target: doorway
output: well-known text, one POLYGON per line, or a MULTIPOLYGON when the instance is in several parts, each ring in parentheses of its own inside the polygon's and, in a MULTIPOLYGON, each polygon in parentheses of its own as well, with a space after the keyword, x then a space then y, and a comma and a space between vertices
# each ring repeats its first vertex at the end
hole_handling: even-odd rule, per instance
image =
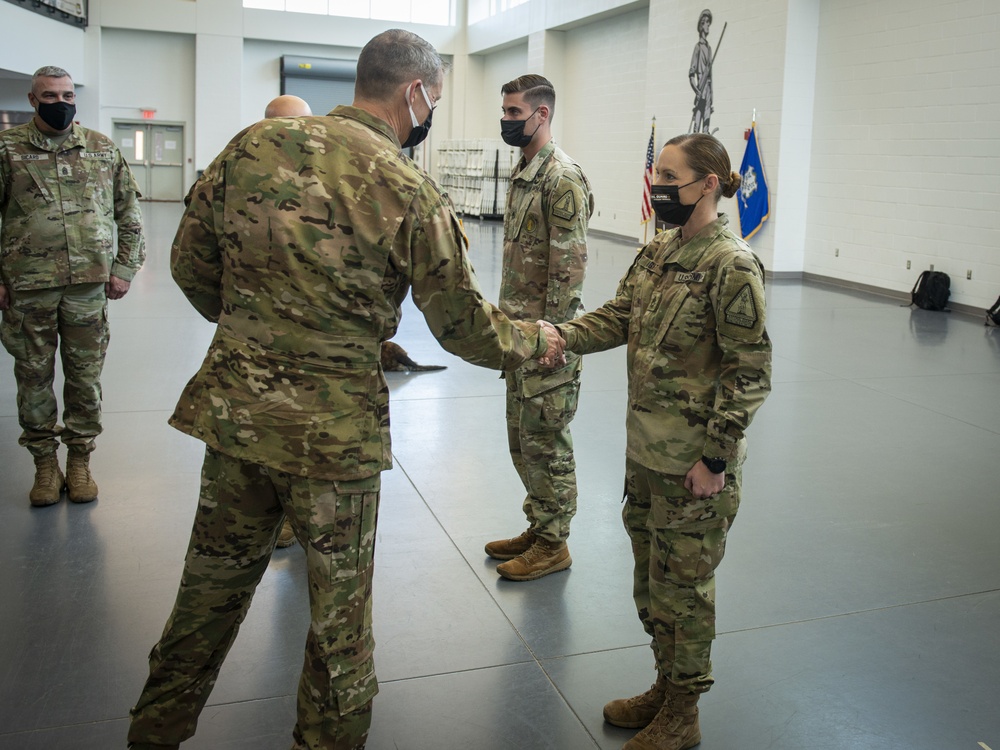
POLYGON ((142 195, 142 200, 159 201, 181 201, 184 196, 184 125, 177 123, 154 123, 139 121, 114 121, 113 139, 132 170, 142 195))

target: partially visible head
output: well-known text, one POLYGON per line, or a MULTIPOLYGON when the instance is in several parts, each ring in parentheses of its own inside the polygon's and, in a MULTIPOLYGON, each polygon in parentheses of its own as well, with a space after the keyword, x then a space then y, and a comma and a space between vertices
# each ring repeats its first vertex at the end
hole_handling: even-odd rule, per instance
POLYGON ((70 130, 75 113, 75 88, 72 80, 67 71, 55 66, 46 66, 39 69, 33 74, 31 90, 27 96, 36 113, 36 123, 41 122, 39 128, 49 134, 62 133, 70 130))
POLYGON ((439 94, 447 66, 432 45, 417 35, 405 30, 391 29, 380 34, 369 41, 362 50, 358 59, 355 92, 356 98, 376 102, 387 102, 393 98, 401 85, 420 80, 424 88, 433 92, 435 101, 439 94))
MULTIPOLYGON (((501 92, 504 96, 504 114, 507 118, 507 100, 514 94, 513 100, 519 98, 528 109, 527 115, 542 106, 548 109, 547 119, 550 123, 554 114, 556 97, 554 87, 549 80, 540 75, 534 74, 525 74, 501 86, 501 92)), ((513 117, 510 119, 524 119, 524 117, 513 117)))
MULTIPOLYGON (((658 181, 666 178, 667 173, 673 173, 673 179, 678 184, 685 184, 692 180, 699 181, 713 176, 707 186, 714 189, 714 199, 717 203, 720 197, 733 197, 740 186, 741 178, 739 174, 732 171, 730 157, 721 142, 712 135, 701 133, 679 135, 671 139, 664 145, 657 163, 658 181), (686 172, 681 175, 680 168, 686 168, 686 172)), ((670 184, 669 180, 661 184, 670 184)))
POLYGON ((293 117, 308 116, 312 114, 309 104, 303 99, 297 96, 291 95, 281 95, 271 100, 266 107, 264 114, 265 118, 282 117, 293 117))
POLYGON ((713 18, 710 9, 705 9, 700 14, 697 27, 700 34, 703 30, 706 34, 712 22, 713 18))

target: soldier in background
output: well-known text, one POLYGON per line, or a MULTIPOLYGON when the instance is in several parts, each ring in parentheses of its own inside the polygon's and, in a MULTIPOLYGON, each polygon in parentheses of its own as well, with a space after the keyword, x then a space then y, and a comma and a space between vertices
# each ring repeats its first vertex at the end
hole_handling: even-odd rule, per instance
POLYGON ((28 98, 36 113, 31 121, 0 134, 0 308, 3 312, 0 340, 14 359, 19 423, 23 431, 19 441, 35 459, 35 479, 28 498, 34 507, 58 503, 64 484, 71 502, 84 503, 96 500, 99 491, 90 471, 89 458, 101 429, 101 373, 110 337, 107 302, 124 297, 145 258, 138 187, 122 154, 107 136, 75 124, 75 88, 69 73, 51 65, 35 72, 28 98), (53 385, 57 350, 64 370, 63 425, 58 425, 58 407, 53 385), (56 458, 60 438, 68 451, 65 477, 56 458), (117 227, 117 254, 114 250, 114 232, 117 227))
POLYGON ((618 287, 616 297, 595 311, 557 327, 570 350, 583 354, 627 345, 628 391, 625 524, 634 554, 633 598, 654 654, 657 678, 650 690, 635 697, 611 701, 603 708, 606 721, 619 727, 644 728, 622 750, 686 750, 700 742, 697 699, 713 685, 710 656, 715 632, 715 570, 725 553, 726 539, 740 504, 742 465, 746 455, 745 430, 771 388, 771 344, 765 328, 764 269, 747 244, 729 229, 727 216, 717 214, 719 196, 732 197, 741 183, 721 142, 707 134, 690 134, 672 138, 659 153, 650 203, 660 220, 676 228, 656 235, 641 251, 618 287))
POLYGON ((132 714, 128 745, 135 750, 175 750, 193 731, 272 552, 283 513, 305 543, 311 614, 293 734, 294 750, 364 748, 376 692, 370 600, 381 471, 390 467, 388 388, 379 366, 380 342, 394 335, 408 290, 441 346, 468 361, 495 369, 515 368, 531 357, 561 357, 561 340, 551 327, 513 322, 485 301, 467 256, 467 243, 451 202, 401 150, 423 141, 442 91, 444 64, 432 45, 412 33, 392 29, 373 38, 358 59, 354 106, 339 106, 327 116, 260 121, 205 171, 184 213, 172 249, 171 272, 189 302, 218 329, 201 368, 185 388, 170 423, 207 443, 200 498, 175 607, 150 658, 150 675, 132 714))
MULTIPOLYGON (((554 144, 550 130, 555 108, 555 89, 545 77, 527 74, 503 85, 501 132, 506 144, 522 149, 522 156, 511 177, 504 220, 504 251, 499 306, 511 319, 565 322, 583 313, 582 294, 587 258, 586 233, 594 205, 590 185, 580 166, 554 144)), ((506 415, 510 455, 527 494, 522 503, 529 528, 517 537, 489 542, 484 549, 490 557, 504 561, 496 567, 499 574, 512 581, 532 580, 568 568, 572 562, 566 541, 576 509, 577 489, 570 423, 577 409, 582 363, 579 355, 570 355, 560 368, 547 369, 534 362, 504 372, 507 388, 506 415)))
POLYGON ((312 113, 309 104, 303 99, 297 96, 291 95, 280 95, 269 102, 265 109, 265 118, 310 116, 312 113))

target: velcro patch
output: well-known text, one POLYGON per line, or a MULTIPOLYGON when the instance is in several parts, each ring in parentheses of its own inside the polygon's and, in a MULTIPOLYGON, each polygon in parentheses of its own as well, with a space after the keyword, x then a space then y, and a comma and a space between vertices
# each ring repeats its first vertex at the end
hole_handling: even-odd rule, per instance
POLYGON ((82 158, 91 159, 111 160, 113 157, 112 151, 87 152, 85 151, 81 153, 82 158))
POLYGON ((49 154, 11 154, 11 161, 45 161, 49 160, 50 156, 49 154))
POLYGON ((562 219, 569 221, 576 215, 577 211, 576 199, 572 190, 567 190, 556 200, 551 209, 552 214, 562 219))
POLYGON ((764 333, 765 303, 763 281, 753 272, 729 267, 722 272, 723 279, 719 296, 720 314, 717 323, 720 334, 743 342, 756 342, 764 333))
POLYGON ((688 282, 703 283, 706 275, 705 272, 682 272, 675 275, 675 281, 678 283, 690 283, 688 282))

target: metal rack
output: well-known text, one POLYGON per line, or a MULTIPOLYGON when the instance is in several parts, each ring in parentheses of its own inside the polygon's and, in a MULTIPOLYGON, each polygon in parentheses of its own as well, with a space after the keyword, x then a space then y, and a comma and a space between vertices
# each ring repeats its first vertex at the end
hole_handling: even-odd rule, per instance
POLYGON ((475 139, 444 141, 438 151, 438 167, 441 185, 445 192, 449 194, 459 213, 485 219, 499 219, 503 217, 510 176, 520 156, 519 151, 498 140, 475 139))

